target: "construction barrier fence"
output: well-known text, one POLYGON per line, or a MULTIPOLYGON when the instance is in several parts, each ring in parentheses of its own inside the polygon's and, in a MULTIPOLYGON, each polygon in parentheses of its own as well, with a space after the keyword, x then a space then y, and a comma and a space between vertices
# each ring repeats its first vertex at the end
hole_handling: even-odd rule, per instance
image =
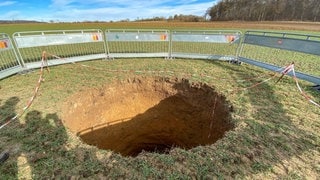
POLYGON ((4 33, 0 33, 0 79, 11 75, 19 72, 22 70, 22 66, 21 65, 18 57, 11 39, 8 35, 4 33))
MULTIPOLYGON (((299 67, 299 72, 296 73, 296 76, 301 79, 311 82, 315 84, 320 84, 320 65, 316 65, 320 63, 320 36, 314 35, 310 35, 287 33, 274 32, 252 31, 247 31, 244 36, 239 56, 241 61, 255 65, 274 71, 280 67, 286 64, 290 64, 294 62, 296 67, 299 67)), ((289 75, 294 76, 290 72, 289 75)))
POLYGON ((49 65, 55 65, 72 62, 90 60, 106 58, 106 48, 104 40, 103 32, 101 30, 93 29, 86 30, 72 30, 50 31, 40 31, 22 32, 18 32, 13 34, 13 38, 16 44, 17 49, 20 59, 23 61, 23 65, 28 68, 37 68, 41 67, 41 57, 38 56, 44 51, 49 52, 54 52, 58 56, 63 58, 63 60, 53 57, 54 56, 49 57, 48 62, 49 65))
POLYGON ((109 29, 105 31, 106 36, 107 52, 109 57, 114 58, 147 57, 168 57, 170 49, 170 40, 169 42, 170 35, 170 31, 166 30, 159 30, 137 29, 109 29))
POLYGON ((171 36, 172 34, 171 43, 171 57, 184 58, 204 59, 221 60, 236 60, 238 55, 239 46, 241 38, 241 31, 213 30, 188 31, 183 31, 172 31, 171 36))
POLYGON ((318 66, 320 59, 320 36, 288 33, 257 31, 248 31, 243 34, 239 31, 223 30, 179 30, 153 29, 108 29, 104 31, 97 29, 84 29, 82 30, 29 31, 25 32, 17 32, 12 35, 12 40, 6 33, 0 33, 0 79, 1 79, 26 69, 40 68, 42 63, 40 53, 45 52, 54 53, 55 56, 48 56, 47 65, 56 65, 81 61, 101 59, 124 58, 162 57, 168 59, 181 58, 217 60, 243 62, 258 66, 270 70, 275 71, 284 65, 294 62, 301 72, 296 72, 296 77, 316 84, 320 84, 320 66, 318 66))

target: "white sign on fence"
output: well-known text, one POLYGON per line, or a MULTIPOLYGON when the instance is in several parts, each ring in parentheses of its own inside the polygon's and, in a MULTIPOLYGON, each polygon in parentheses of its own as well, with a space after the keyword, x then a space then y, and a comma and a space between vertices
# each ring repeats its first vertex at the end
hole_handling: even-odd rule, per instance
POLYGON ((59 45, 68 44, 84 43, 97 42, 102 42, 104 41, 102 32, 98 31, 85 32, 81 31, 79 32, 75 32, 61 31, 59 35, 58 33, 54 34, 47 32, 32 32, 28 34, 22 33, 16 33, 14 34, 14 38, 18 48, 36 47, 43 46, 59 45))

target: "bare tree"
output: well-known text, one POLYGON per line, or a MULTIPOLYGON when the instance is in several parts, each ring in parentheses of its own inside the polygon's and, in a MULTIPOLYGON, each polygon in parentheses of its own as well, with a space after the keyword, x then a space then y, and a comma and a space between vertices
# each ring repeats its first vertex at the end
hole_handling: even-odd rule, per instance
POLYGON ((313 21, 320 21, 320 0, 254 0, 221 0, 215 5, 207 10, 206 15, 208 15, 211 21, 220 20, 245 20, 254 21, 277 20, 290 20, 313 21))

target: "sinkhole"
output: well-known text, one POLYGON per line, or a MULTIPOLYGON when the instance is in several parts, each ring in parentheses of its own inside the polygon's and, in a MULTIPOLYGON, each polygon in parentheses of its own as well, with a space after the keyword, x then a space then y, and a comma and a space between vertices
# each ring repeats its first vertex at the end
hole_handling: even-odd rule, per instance
POLYGON ((107 149, 119 153, 124 156, 136 156, 143 151, 161 153, 167 153, 173 148, 191 149, 197 146, 212 144, 224 136, 225 132, 232 129, 234 125, 231 121, 231 116, 232 106, 226 99, 226 97, 216 92, 214 88, 202 83, 195 83, 185 79, 158 77, 135 77, 122 81, 118 81, 107 85, 102 88, 97 88, 85 90, 72 95, 66 103, 63 114, 63 118, 64 124, 84 142, 102 149, 107 149))

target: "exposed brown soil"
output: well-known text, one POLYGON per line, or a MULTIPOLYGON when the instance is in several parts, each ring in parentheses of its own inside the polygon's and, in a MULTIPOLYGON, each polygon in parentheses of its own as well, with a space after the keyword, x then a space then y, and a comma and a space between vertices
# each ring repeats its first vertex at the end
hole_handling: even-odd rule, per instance
POLYGON ((222 28, 222 29, 227 28, 242 29, 246 30, 250 29, 269 30, 267 31, 274 30, 292 30, 311 31, 320 32, 320 22, 314 22, 292 21, 224 21, 202 22, 167 22, 157 21, 155 22, 120 22, 108 23, 108 26, 132 28, 150 27, 155 28, 167 28, 171 29, 182 28, 188 28, 189 30, 194 28, 209 29, 213 28, 217 29, 222 28))
POLYGON ((178 147, 188 149, 201 145, 211 144, 223 137, 224 133, 234 127, 230 121, 232 108, 224 96, 219 94, 211 87, 205 84, 199 83, 191 83, 185 79, 173 79, 157 77, 157 78, 136 77, 125 81, 111 83, 100 89, 91 89, 75 94, 67 101, 63 119, 66 126, 73 132, 78 134, 85 143, 96 146, 103 149, 110 149, 125 156, 135 156, 144 151, 164 153, 174 147, 178 147))

